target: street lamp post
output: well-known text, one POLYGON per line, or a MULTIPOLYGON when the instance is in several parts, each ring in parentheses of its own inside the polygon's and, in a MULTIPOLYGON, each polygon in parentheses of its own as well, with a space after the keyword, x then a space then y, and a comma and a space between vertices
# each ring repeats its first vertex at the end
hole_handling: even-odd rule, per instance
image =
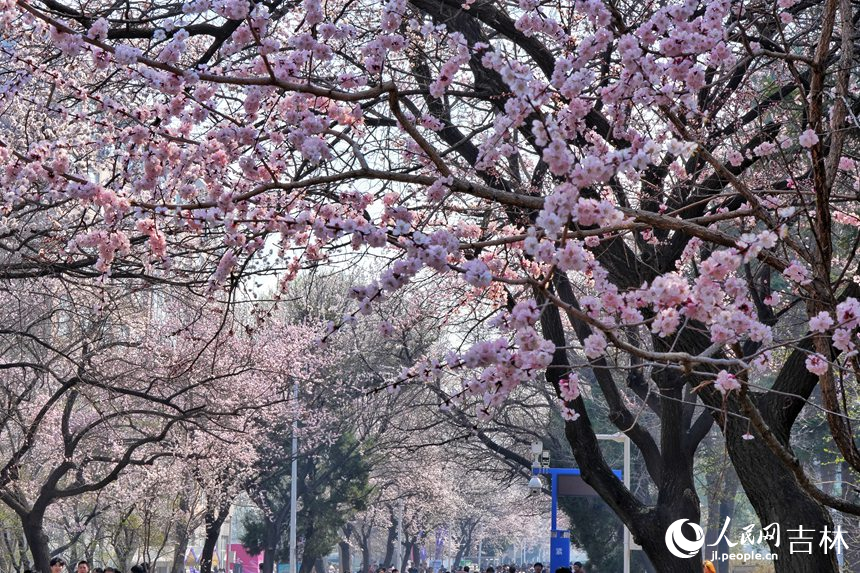
MULTIPOLYGON (((597 440, 605 440, 619 442, 623 443, 623 481, 626 488, 630 491, 631 475, 630 467, 631 463, 631 446, 629 437, 620 431, 614 434, 596 434, 597 440)), ((624 529, 624 537, 623 542, 624 546, 623 565, 623 573, 630 573, 631 561, 631 537, 628 529, 625 524, 624 529)))
POLYGON ((402 569, 403 529, 403 523, 404 503, 401 498, 399 505, 398 512, 397 547, 394 566, 402 569))
MULTIPOLYGON (((298 428, 297 418, 293 420, 292 431, 292 452, 290 495, 290 521, 289 544, 289 557, 290 561, 289 570, 290 573, 297 573, 297 550, 296 546, 297 540, 297 461, 298 453, 297 432, 298 428)), ((294 406, 298 408, 298 396, 299 392, 298 381, 295 381, 293 390, 294 406)))
POLYGON ((480 524, 480 528, 477 559, 477 565, 478 573, 482 572, 482 547, 484 532, 484 526, 482 521, 480 524))

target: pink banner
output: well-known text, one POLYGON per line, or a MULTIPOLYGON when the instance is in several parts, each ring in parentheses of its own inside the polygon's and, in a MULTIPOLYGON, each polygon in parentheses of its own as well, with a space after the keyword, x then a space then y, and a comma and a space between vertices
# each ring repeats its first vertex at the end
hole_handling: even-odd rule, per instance
POLYGON ((230 552, 228 566, 228 573, 232 573, 234 563, 242 565, 242 573, 259 573, 261 564, 264 558, 264 552, 254 555, 250 555, 246 550, 242 544, 236 543, 229 546, 230 552))

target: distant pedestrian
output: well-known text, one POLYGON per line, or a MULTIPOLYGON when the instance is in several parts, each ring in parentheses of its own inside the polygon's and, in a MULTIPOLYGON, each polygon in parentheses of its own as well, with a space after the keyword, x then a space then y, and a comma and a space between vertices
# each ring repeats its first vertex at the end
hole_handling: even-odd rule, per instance
POLYGON ((76 572, 77 573, 89 573, 90 568, 89 564, 87 560, 81 560, 77 563, 76 572))
POLYGON ((585 573, 585 570, 582 564, 583 563, 576 561, 573 565, 573 573, 585 573))
POLYGON ((67 566, 66 562, 63 558, 59 557, 55 557, 50 560, 49 566, 50 566, 51 573, 61 573, 67 566))
POLYGON ((533 564, 534 573, 542 573, 543 569, 543 565, 541 562, 537 562, 533 564))

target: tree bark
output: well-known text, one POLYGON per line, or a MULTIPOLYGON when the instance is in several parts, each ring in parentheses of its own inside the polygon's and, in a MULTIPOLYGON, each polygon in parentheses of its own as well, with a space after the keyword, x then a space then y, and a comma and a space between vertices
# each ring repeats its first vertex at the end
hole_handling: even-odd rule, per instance
POLYGON ((410 540, 408 536, 404 544, 402 557, 400 566, 400 572, 404 573, 407 571, 412 552, 415 545, 415 540, 410 540))
POLYGON ((260 573, 274 573, 274 569, 275 557, 281 533, 281 529, 278 523, 265 517, 266 528, 264 544, 264 557, 261 566, 260 573))
POLYGON ((774 546, 774 541, 769 541, 770 551, 778 554, 778 559, 774 562, 776 573, 839 573, 834 552, 825 554, 818 546, 823 528, 833 531, 833 523, 827 510, 802 490, 792 473, 773 454, 762 439, 744 440, 741 436, 748 431, 747 422, 730 417, 725 436, 730 457, 746 494, 763 526, 773 523, 779 524, 781 538, 779 547, 774 546), (800 527, 814 532, 805 534, 813 538, 811 555, 789 550, 788 531, 800 527))
POLYGON ((351 573, 351 546, 348 540, 340 540, 339 545, 340 567, 341 573, 351 573))
POLYGON ((200 573, 211 573, 213 557, 220 533, 222 527, 229 513, 229 506, 221 505, 214 512, 208 509, 204 517, 205 523, 205 536, 204 543, 200 557, 200 564, 199 569, 200 573))
POLYGON ((187 552, 189 539, 189 534, 187 530, 187 526, 177 528, 177 543, 174 552, 173 560, 171 568, 171 573, 185 573, 185 560, 187 552))
POLYGON ((350 539, 351 539, 355 529, 353 523, 348 523, 342 527, 343 532, 343 536, 338 545, 339 549, 340 567, 341 573, 351 573, 351 548, 350 539))
POLYGON ((307 555, 303 554, 302 559, 301 567, 299 569, 299 573, 311 573, 316 565, 316 559, 311 558, 307 555))
POLYGON ((31 513, 21 517, 22 529, 33 559, 33 566, 35 570, 44 573, 50 573, 50 552, 48 546, 49 539, 44 530, 43 515, 31 513))
MULTIPOLYGON (((640 544, 657 571, 664 573, 701 573, 701 562, 694 558, 684 559, 673 556, 664 542, 667 529, 675 520, 686 519, 698 524, 700 517, 699 499, 696 493, 692 464, 693 456, 698 441, 688 435, 689 421, 683 403, 684 382, 677 373, 667 369, 654 374, 659 386, 661 416, 660 447, 650 443, 650 437, 642 435, 636 436, 640 443, 648 443, 649 455, 659 457, 646 462, 658 488, 656 505, 649 507, 641 503, 622 484, 607 465, 601 452, 582 395, 572 403, 580 418, 565 423, 565 434, 585 482, 592 486, 628 527, 636 542, 640 544)), ((559 394, 559 381, 571 370, 567 354, 568 341, 558 306, 546 305, 542 313, 540 323, 543 336, 555 343, 556 347, 551 367, 546 371, 546 379, 559 394)), ((566 279, 561 276, 558 288, 571 304, 577 303, 566 279)), ((588 334, 587 325, 574 325, 578 327, 577 335, 581 340, 588 334)), ((621 404, 615 404, 619 411, 619 420, 626 417, 621 404)), ((603 380, 606 390, 612 394, 611 380, 603 380)))
POLYGON ((387 569, 392 566, 393 557, 395 549, 395 543, 397 531, 397 527, 393 518, 388 530, 386 541, 386 552, 383 561, 382 566, 387 569))
POLYGON ((373 530, 369 526, 365 532, 364 528, 360 533, 360 541, 362 556, 362 573, 370 573, 371 569, 371 558, 370 535, 373 530))

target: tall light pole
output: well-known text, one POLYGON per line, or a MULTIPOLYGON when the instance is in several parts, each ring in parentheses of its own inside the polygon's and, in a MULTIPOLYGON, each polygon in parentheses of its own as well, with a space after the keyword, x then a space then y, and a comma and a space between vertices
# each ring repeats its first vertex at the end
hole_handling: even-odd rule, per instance
MULTIPOLYGON (((297 411, 292 426, 292 448, 291 453, 292 457, 291 470, 290 499, 290 522, 289 557, 290 561, 289 570, 290 573, 297 573, 297 550, 296 546, 297 512, 297 449, 298 445, 297 434, 297 423, 298 417, 297 411)), ((296 409, 298 408, 298 382, 295 381, 293 391, 294 405, 296 409)))
POLYGON ((404 503, 401 498, 399 505, 398 512, 397 546, 397 551, 396 551, 394 567, 401 568, 402 564, 402 557, 403 541, 402 537, 403 533, 403 521, 404 503))
POLYGON ((477 559, 477 565, 478 573, 482 572, 482 547, 484 532, 484 526, 482 521, 480 527, 478 550, 477 559))
MULTIPOLYGON (((621 432, 613 434, 596 434, 597 440, 605 440, 619 442, 623 443, 623 482, 626 488, 630 490, 631 477, 630 472, 631 448, 629 436, 621 432)), ((623 561, 623 573, 630 573, 631 561, 631 537, 629 531, 625 524, 624 529, 624 535, 623 544, 624 548, 623 561)))

